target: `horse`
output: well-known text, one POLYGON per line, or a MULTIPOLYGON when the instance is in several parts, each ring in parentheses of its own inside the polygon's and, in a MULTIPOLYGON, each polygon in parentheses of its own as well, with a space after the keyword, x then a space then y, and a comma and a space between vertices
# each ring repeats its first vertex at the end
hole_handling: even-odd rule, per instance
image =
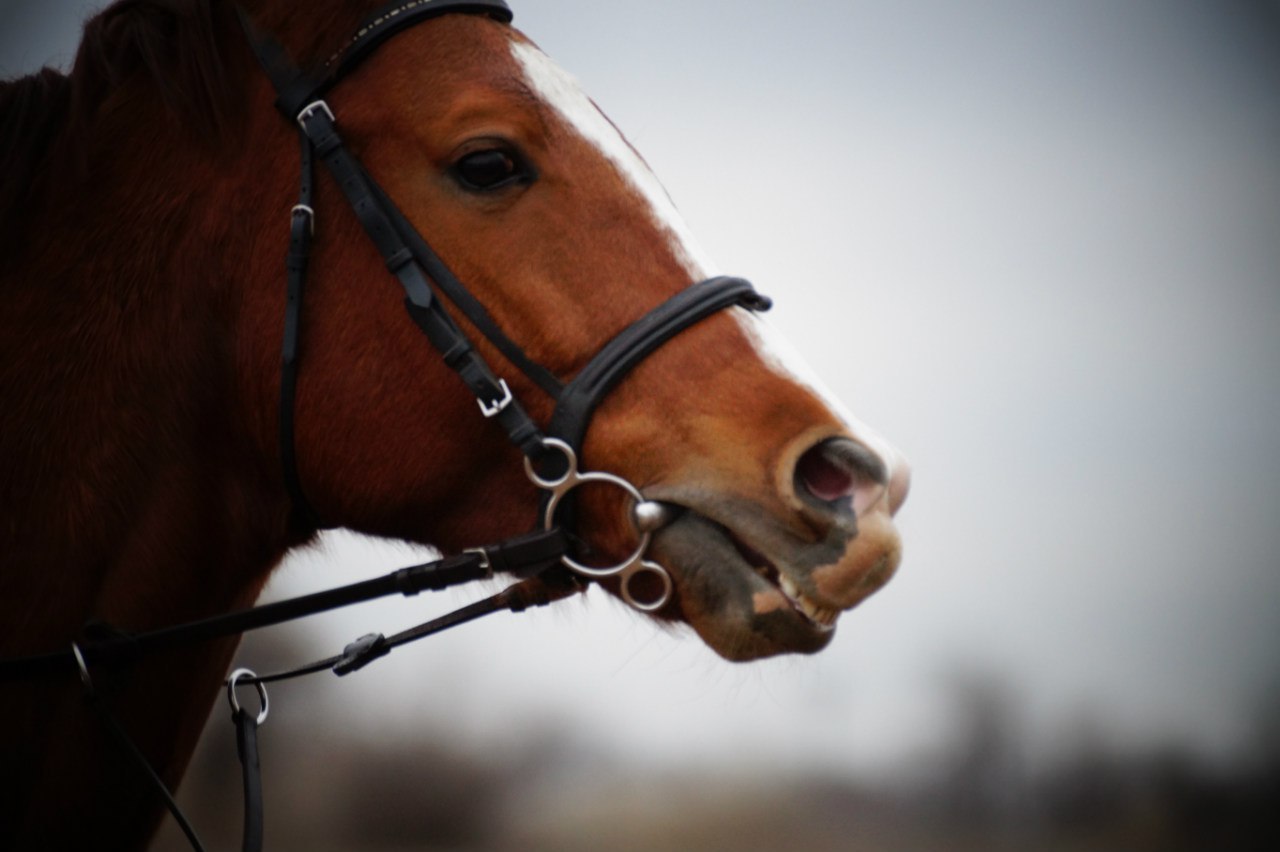
MULTIPOLYGON (((728 661, 819 651, 832 640, 838 616, 885 584, 902 557, 893 518, 908 493, 909 468, 895 449, 836 403, 764 321, 753 289, 719 276, 645 163, 571 78, 513 26, 502 2, 310 0, 120 0, 88 20, 71 72, 44 71, 0 84, 0 459, 0 658, 92 647, 94 636, 133 634, 249 608, 284 555, 332 525, 457 552, 540 528, 572 524, 577 556, 563 562, 663 622, 685 624, 728 661), (591 372, 606 374, 564 442, 549 437, 566 393, 591 372), (365 222, 369 209, 343 198, 355 184, 396 216, 387 252, 365 222), (300 105, 271 66, 306 69, 297 79, 328 79, 322 98, 300 105), (722 300, 656 338, 654 322, 710 293, 722 300), (298 181, 311 133, 329 170, 298 181), (576 465, 587 473, 570 510, 553 504, 576 465), (628 336, 635 343, 623 369, 595 361, 628 336), (466 289, 443 300, 432 286, 452 274, 466 289), (442 358, 430 324, 459 332, 442 358), (613 559, 641 570, 634 578, 592 568, 613 559), (349 171, 339 180, 329 139, 339 137, 349 171), (437 264, 402 246, 421 234, 437 264), (541 468, 549 449, 561 453, 559 473, 541 468)), ((159 797, 84 705, 90 675, 130 741, 168 786, 178 783, 234 655, 236 635, 150 653, 111 673, 91 667, 0 683, 0 844, 6 848, 140 848, 163 815, 159 797)))

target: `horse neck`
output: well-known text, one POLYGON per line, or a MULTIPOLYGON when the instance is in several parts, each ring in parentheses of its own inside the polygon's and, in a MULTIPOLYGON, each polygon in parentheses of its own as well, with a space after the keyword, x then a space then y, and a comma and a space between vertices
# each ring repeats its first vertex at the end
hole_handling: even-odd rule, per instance
MULTIPOLYGON (((135 632, 250 604, 289 543, 288 506, 273 456, 258 437, 275 415, 247 397, 239 278, 283 274, 278 265, 249 268, 258 227, 247 211, 286 204, 292 178, 283 164, 268 164, 251 180, 239 161, 244 145, 205 145, 150 92, 126 88, 112 93, 84 127, 63 127, 49 148, 81 151, 87 170, 50 156, 40 167, 74 176, 34 183, 48 190, 25 206, 22 244, 10 240, 0 260, 0 565, 0 655, 13 656, 65 648, 90 620, 135 632), (268 207, 256 193, 275 193, 268 207), (261 177, 280 174, 277 185, 261 177)), ((120 846, 141 846, 157 815, 155 799, 86 709, 74 677, 0 685, 0 765, 13 769, 0 780, 0 848, 92 848, 108 837, 120 846)), ((123 674, 95 673, 125 730, 171 785, 180 778, 236 644, 233 638, 145 659, 123 674)))
POLYGON ((53 205, 29 227, 30 243, 20 268, 7 267, 0 288, 8 302, 0 326, 0 453, 8 467, 0 487, 0 551, 7 555, 0 577, 0 606, 16 610, 0 618, 0 648, 66 641, 91 616, 133 630, 250 601, 268 568, 285 550, 286 507, 248 433, 236 368, 233 271, 223 262, 246 236, 214 221, 230 219, 217 200, 219 155, 186 139, 165 116, 137 116, 137 126, 161 130, 127 135, 92 151, 93 179, 79 183, 74 204, 53 205))

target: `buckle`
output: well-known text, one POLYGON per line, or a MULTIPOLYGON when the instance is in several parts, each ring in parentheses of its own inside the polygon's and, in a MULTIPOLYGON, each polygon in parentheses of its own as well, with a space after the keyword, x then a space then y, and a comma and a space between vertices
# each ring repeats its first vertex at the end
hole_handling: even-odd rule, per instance
POLYGON ((483 415, 487 418, 491 418, 498 414, 508 407, 514 398, 506 382, 502 379, 498 379, 498 384, 503 393, 503 397, 491 403, 487 403, 482 399, 477 399, 477 402, 483 415))
POLYGON ((297 119, 297 123, 305 129, 305 121, 314 113, 319 110, 324 112, 332 124, 337 122, 330 108, 324 100, 320 99, 312 102, 302 109, 298 114, 297 119))
POLYGON ((461 552, 467 554, 474 554, 479 556, 481 561, 481 568, 487 573, 490 578, 493 576, 493 569, 488 550, 483 547, 478 547, 474 548, 466 548, 461 552))

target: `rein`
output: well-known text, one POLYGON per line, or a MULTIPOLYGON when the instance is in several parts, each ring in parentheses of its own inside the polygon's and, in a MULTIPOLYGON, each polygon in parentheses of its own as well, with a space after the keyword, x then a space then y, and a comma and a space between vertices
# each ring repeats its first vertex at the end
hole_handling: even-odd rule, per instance
POLYGON ((602 347, 570 381, 562 381, 507 336, 482 305, 454 275, 341 140, 335 115, 323 96, 386 39, 419 22, 448 13, 481 15, 509 24, 513 15, 504 0, 397 0, 373 15, 315 77, 296 68, 276 40, 258 30, 243 9, 236 10, 255 56, 277 91, 276 107, 300 132, 299 198, 291 213, 281 377, 279 436, 283 474, 297 520, 314 528, 325 526, 307 499, 298 475, 294 421, 304 291, 316 216, 313 200, 315 159, 323 162, 402 289, 407 314, 474 395, 484 419, 496 422, 523 455, 526 475, 540 493, 539 528, 521 536, 339 588, 144 633, 109 635, 73 645, 66 651, 0 661, 0 682, 79 672, 88 701, 123 751, 148 775, 196 851, 204 848, 160 777, 112 715, 95 687, 92 670, 124 666, 152 652, 233 635, 393 594, 412 595, 509 572, 521 580, 500 593, 390 637, 375 633, 355 640, 339 654, 288 671, 262 676, 240 668, 226 680, 244 775, 245 803, 244 850, 262 849, 262 809, 256 732, 267 716, 266 684, 328 669, 341 676, 355 671, 399 646, 492 613, 541 606, 580 592, 591 579, 618 578, 622 598, 638 611, 653 612, 668 604, 674 592, 670 573, 645 557, 653 534, 667 521, 665 506, 647 500, 636 486, 614 473, 579 471, 578 456, 592 415, 603 398, 641 361, 679 333, 729 306, 765 311, 772 304, 742 278, 718 277, 695 283, 646 313, 602 347), (586 483, 603 483, 619 489, 630 499, 639 545, 626 560, 608 568, 583 563, 576 538, 564 530, 573 490, 586 483), (544 433, 442 305, 441 294, 510 362, 556 403, 544 433), (254 715, 240 706, 237 690, 247 685, 259 692, 260 710, 254 715), (657 582, 658 597, 633 595, 632 581, 642 574, 657 582))

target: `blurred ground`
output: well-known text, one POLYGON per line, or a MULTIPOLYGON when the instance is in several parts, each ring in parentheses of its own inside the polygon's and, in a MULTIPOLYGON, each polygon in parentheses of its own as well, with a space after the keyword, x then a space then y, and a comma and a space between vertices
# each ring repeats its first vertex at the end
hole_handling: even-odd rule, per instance
MULTIPOLYGON (((1056 754, 1036 757, 1018 732, 1024 728, 1014 690, 992 678, 977 675, 953 679, 951 713, 958 722, 952 742, 894 778, 864 779, 810 772, 735 772, 727 768, 646 770, 589 747, 566 726, 531 731, 523 745, 484 752, 437 728, 405 741, 365 738, 335 728, 315 711, 316 680, 272 686, 272 713, 261 731, 268 848, 281 852, 399 852, 410 849, 461 852, 776 852, 785 848, 813 852, 992 852, 999 849, 1059 852, 1271 852, 1280 847, 1280 700, 1258 710, 1257 752, 1251 760, 1216 767, 1175 744, 1135 751, 1107 738, 1104 727, 1086 720, 1062 734, 1056 754)), ((238 848, 242 804, 234 735, 225 706, 218 704, 178 799, 211 848, 238 848)), ((255 637, 244 651, 270 668, 300 659, 300 650, 255 637)), ((184 849, 185 840, 168 817, 153 850, 184 849)), ((353 702, 368 700, 352 678, 348 692, 353 702)))

